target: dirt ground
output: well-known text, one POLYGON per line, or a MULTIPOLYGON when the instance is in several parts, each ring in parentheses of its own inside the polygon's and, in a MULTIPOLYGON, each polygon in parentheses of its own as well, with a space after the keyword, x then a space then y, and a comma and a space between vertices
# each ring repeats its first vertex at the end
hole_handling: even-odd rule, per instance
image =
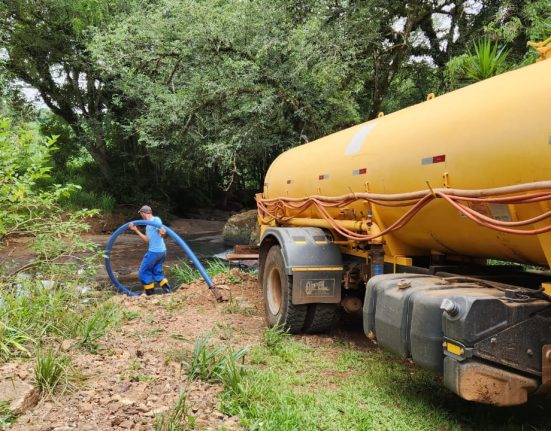
MULTIPOLYGON (((44 399, 35 407, 20 417, 11 429, 18 431, 106 430, 116 429, 151 430, 155 416, 172 407, 183 389, 187 387, 190 412, 196 419, 198 429, 219 429, 222 425, 229 430, 241 429, 238 418, 226 416, 216 409, 219 386, 200 382, 187 383, 185 372, 178 359, 183 351, 191 352, 196 338, 210 334, 214 343, 229 343, 235 348, 256 343, 263 331, 263 320, 260 315, 260 294, 255 277, 241 273, 242 282, 235 285, 225 285, 225 274, 215 277, 215 283, 251 312, 246 315, 225 312, 226 304, 217 304, 203 281, 186 285, 172 294, 134 297, 119 296, 114 299, 135 318, 127 320, 117 329, 102 340, 100 350, 95 354, 71 348, 69 343, 64 343, 76 369, 83 377, 77 388, 53 399, 44 399)), ((14 375, 29 381, 32 379, 32 361, 0 365, 0 375, 14 375)))
MULTIPOLYGON (((228 303, 217 304, 203 280, 183 286, 172 294, 164 295, 129 297, 120 294, 113 299, 126 311, 127 318, 113 331, 100 340, 101 347, 95 354, 75 348, 70 340, 63 343, 62 348, 71 358, 79 377, 75 388, 52 399, 42 399, 36 406, 20 416, 11 430, 18 431, 115 430, 151 430, 156 416, 173 407, 181 391, 186 389, 190 413, 196 420, 196 429, 214 430, 218 429, 241 430, 239 418, 229 417, 217 410, 217 395, 222 388, 218 385, 199 382, 188 383, 181 361, 182 355, 190 354, 198 337, 210 335, 212 342, 229 345, 234 349, 260 342, 264 329, 263 308, 260 290, 255 276, 233 268, 233 273, 220 274, 213 279, 216 285, 246 313, 228 311, 228 303)), ((135 235, 125 234, 120 237, 112 254, 113 266, 122 277, 132 278, 145 249, 135 235)), ((329 345, 344 337, 360 348, 367 348, 368 340, 359 333, 338 330, 332 336, 308 336, 306 342, 309 346, 329 345)), ((0 375, 20 379, 32 384, 34 362, 21 360, 0 365, 0 375)), ((206 238, 216 238, 220 223, 203 221, 198 223, 182 221, 172 228, 182 234, 193 232, 206 238)), ((28 261, 31 256, 28 240, 21 239, 12 242, 3 252, 1 257, 20 262, 28 261)), ((169 244, 169 266, 184 255, 169 244)), ((110 235, 93 234, 87 238, 104 245, 110 235)))

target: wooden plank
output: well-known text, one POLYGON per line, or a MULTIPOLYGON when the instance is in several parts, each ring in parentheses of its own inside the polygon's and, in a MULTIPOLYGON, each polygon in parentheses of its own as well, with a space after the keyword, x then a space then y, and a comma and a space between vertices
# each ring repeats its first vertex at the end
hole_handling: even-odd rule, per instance
POLYGON ((234 246, 234 253, 237 254, 258 254, 259 252, 259 246, 249 245, 239 245, 239 244, 234 246))
POLYGON ((259 254, 241 254, 231 253, 233 254, 229 254, 226 256, 227 260, 231 261, 238 260, 258 260, 259 258, 259 254))

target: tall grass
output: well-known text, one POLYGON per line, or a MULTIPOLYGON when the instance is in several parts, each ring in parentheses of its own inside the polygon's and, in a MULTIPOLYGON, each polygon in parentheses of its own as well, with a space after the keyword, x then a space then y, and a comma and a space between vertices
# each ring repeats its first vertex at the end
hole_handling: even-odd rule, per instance
POLYGON ((62 206, 72 210, 91 209, 98 209, 105 213, 111 213, 115 210, 116 203, 115 199, 110 195, 105 193, 99 194, 81 189, 74 191, 70 196, 61 199, 62 206))
MULTIPOLYGON (((179 264, 174 266, 170 269, 170 277, 174 280, 176 285, 187 284, 201 278, 199 271, 194 267, 190 265, 185 261, 183 261, 179 264)), ((220 259, 215 259, 206 261, 205 268, 207 274, 211 277, 228 271, 229 267, 227 263, 220 259)))
POLYGON ((120 314, 118 307, 109 303, 102 305, 107 297, 98 293, 83 294, 74 286, 60 284, 48 289, 40 280, 28 279, 21 279, 17 285, 7 289, 0 289, 0 361, 5 361, 18 356, 31 356, 38 341, 47 341, 54 344, 56 340, 71 338, 76 339, 79 345, 93 351, 100 337, 105 334, 109 327, 118 321, 120 314))
POLYGON ((110 326, 111 326, 119 322, 123 316, 121 309, 117 306, 111 303, 104 303, 96 308, 87 316, 81 320, 79 325, 76 326, 76 332, 79 338, 77 345, 85 348, 91 352, 97 351, 98 347, 98 340, 106 334, 110 326))
POLYGON ((71 363, 70 358, 51 349, 43 351, 39 350, 37 353, 34 371, 35 384, 40 394, 52 396, 55 391, 59 391, 64 392, 70 384, 71 363))
POLYGON ((188 378, 191 380, 199 379, 205 381, 222 383, 227 387, 237 390, 241 382, 241 379, 244 373, 244 358, 249 348, 245 347, 236 351, 229 347, 222 347, 211 344, 208 336, 201 337, 196 340, 191 360, 188 365, 187 372, 188 378))
POLYGON ((154 423, 154 431, 186 431, 194 428, 193 419, 188 415, 189 407, 187 404, 187 393, 184 389, 180 394, 174 406, 167 412, 157 417, 154 423))

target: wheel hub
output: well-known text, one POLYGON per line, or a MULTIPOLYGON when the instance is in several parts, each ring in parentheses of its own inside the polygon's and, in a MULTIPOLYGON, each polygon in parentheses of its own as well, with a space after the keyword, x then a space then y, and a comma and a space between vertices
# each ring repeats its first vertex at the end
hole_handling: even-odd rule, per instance
POLYGON ((281 279, 279 271, 277 268, 273 268, 270 272, 267 282, 267 302, 269 310, 272 315, 277 315, 281 309, 282 299, 282 292, 281 279))

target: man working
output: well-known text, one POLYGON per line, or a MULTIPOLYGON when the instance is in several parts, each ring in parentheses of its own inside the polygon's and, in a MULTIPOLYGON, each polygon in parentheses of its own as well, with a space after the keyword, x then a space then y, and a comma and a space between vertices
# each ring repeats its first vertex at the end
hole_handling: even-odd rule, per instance
MULTIPOLYGON (((163 273, 163 266, 166 256, 166 246, 163 239, 167 231, 163 228, 157 228, 153 226, 147 225, 145 236, 135 225, 131 223, 128 228, 133 230, 138 236, 148 244, 148 250, 144 256, 139 269, 138 274, 146 295, 152 295, 154 292, 154 283, 158 282, 164 293, 171 293, 171 288, 167 279, 163 273)), ((162 224, 161 218, 153 216, 151 207, 145 205, 140 208, 139 213, 142 219, 155 222, 162 224)))

